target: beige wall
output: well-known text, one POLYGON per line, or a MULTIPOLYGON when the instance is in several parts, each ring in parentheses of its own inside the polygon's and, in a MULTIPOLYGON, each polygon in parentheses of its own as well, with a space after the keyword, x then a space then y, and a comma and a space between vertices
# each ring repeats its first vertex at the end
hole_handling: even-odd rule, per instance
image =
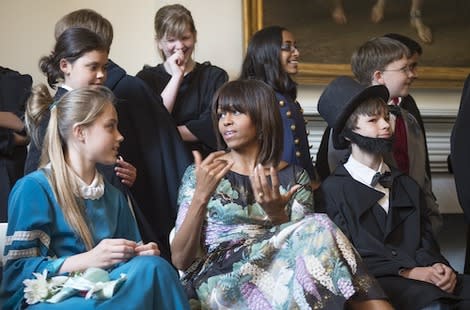
MULTIPOLYGON (((114 27, 115 37, 110 56, 131 74, 135 74, 145 64, 153 65, 161 61, 154 47, 153 17, 156 10, 163 5, 175 2, 171 1, 143 0, 0 0, 0 42, 2 42, 0 52, 0 64, 32 75, 35 83, 44 82, 44 76, 39 72, 37 64, 40 57, 49 53, 53 46, 53 30, 55 22, 66 13, 79 8, 93 8, 111 21, 114 27)), ((198 42, 195 54, 196 61, 208 60, 226 70, 232 79, 237 77, 241 65, 243 53, 242 40, 242 0, 183 0, 178 1, 192 11, 198 31, 198 42)), ((455 114, 458 107, 460 92, 456 90, 443 91, 421 90, 414 90, 413 93, 424 114, 455 114)), ((299 92, 299 98, 307 112, 316 112, 316 102, 323 87, 302 86, 299 92)))
MULTIPOLYGON (((110 20, 114 28, 115 37, 111 50, 110 56, 131 74, 135 74, 145 64, 155 64, 161 61, 155 50, 154 43, 153 18, 157 9, 163 5, 176 2, 170 1, 139 0, 0 0, 0 38, 1 46, 0 55, 1 65, 11 67, 23 72, 32 74, 35 82, 45 81, 37 67, 38 59, 50 52, 54 44, 53 31, 55 22, 63 15, 73 10, 81 8, 90 8, 97 11, 110 20)), ((194 0, 184 0, 177 2, 184 5, 192 12, 198 32, 198 42, 195 53, 195 58, 200 61, 209 60, 227 70, 231 76, 237 76, 242 57, 242 14, 241 1, 231 0, 227 1, 213 0, 198 1, 194 0)))

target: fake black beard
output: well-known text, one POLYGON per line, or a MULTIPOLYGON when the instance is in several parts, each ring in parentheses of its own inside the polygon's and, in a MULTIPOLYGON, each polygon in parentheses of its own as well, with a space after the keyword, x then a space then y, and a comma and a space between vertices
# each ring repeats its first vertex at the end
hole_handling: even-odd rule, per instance
POLYGON ((388 139, 384 138, 376 138, 366 137, 356 133, 351 130, 344 130, 343 136, 349 139, 352 143, 356 144, 359 148, 368 153, 373 154, 383 155, 383 154, 391 152, 393 144, 393 137, 388 139))

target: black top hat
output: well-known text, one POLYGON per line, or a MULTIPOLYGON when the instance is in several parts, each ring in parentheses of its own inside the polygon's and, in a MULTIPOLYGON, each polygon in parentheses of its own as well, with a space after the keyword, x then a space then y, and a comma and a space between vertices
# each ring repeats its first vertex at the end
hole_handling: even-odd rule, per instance
POLYGON ((382 99, 387 103, 389 99, 389 94, 388 90, 384 85, 366 86, 360 84, 352 78, 345 76, 341 76, 332 81, 324 90, 319 99, 317 108, 319 113, 333 130, 333 143, 335 148, 340 149, 348 148, 348 142, 340 135, 349 117, 359 105, 367 99, 373 97, 377 97, 382 99))

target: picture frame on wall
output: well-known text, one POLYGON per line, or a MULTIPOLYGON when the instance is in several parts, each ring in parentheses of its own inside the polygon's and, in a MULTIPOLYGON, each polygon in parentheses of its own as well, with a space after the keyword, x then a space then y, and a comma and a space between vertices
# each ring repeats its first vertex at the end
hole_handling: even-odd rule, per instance
POLYGON ((423 22, 432 30, 432 43, 421 42, 416 30, 410 23, 410 12, 411 0, 387 0, 382 21, 378 23, 371 22, 371 10, 377 0, 343 0, 344 11, 347 19, 345 24, 337 24, 332 17, 333 4, 338 0, 243 0, 244 19, 243 23, 245 47, 253 33, 266 26, 275 25, 286 27, 295 35, 300 51, 300 59, 299 72, 296 77, 297 83, 307 85, 325 85, 339 75, 352 75, 350 68, 350 58, 354 50, 368 39, 390 33, 399 33, 415 40, 422 46, 423 50, 418 69, 418 78, 413 85, 422 88, 461 88, 465 79, 470 72, 470 0, 425 0, 421 13, 423 22))

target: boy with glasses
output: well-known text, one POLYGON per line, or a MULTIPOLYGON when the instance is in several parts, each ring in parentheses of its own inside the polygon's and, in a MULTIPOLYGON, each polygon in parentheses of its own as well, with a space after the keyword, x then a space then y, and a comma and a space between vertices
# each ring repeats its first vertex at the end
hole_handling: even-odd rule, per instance
MULTIPOLYGON (((442 225, 442 219, 436 199, 432 191, 431 181, 426 171, 426 160, 427 156, 425 139, 423 131, 413 115, 401 107, 405 101, 412 100, 409 91, 410 86, 416 77, 416 66, 410 64, 410 51, 405 45, 398 41, 387 37, 378 37, 370 40, 361 45, 353 54, 351 62, 352 71, 359 83, 366 86, 377 85, 383 85, 387 87, 390 95, 389 105, 391 114, 390 121, 391 128, 395 136, 392 151, 384 156, 385 162, 397 168, 411 177, 419 184, 425 194, 426 204, 430 211, 430 217, 434 233, 438 232, 442 225)), ((317 156, 317 169, 323 180, 349 155, 348 145, 339 145, 333 141, 330 128, 326 128, 317 156)))

